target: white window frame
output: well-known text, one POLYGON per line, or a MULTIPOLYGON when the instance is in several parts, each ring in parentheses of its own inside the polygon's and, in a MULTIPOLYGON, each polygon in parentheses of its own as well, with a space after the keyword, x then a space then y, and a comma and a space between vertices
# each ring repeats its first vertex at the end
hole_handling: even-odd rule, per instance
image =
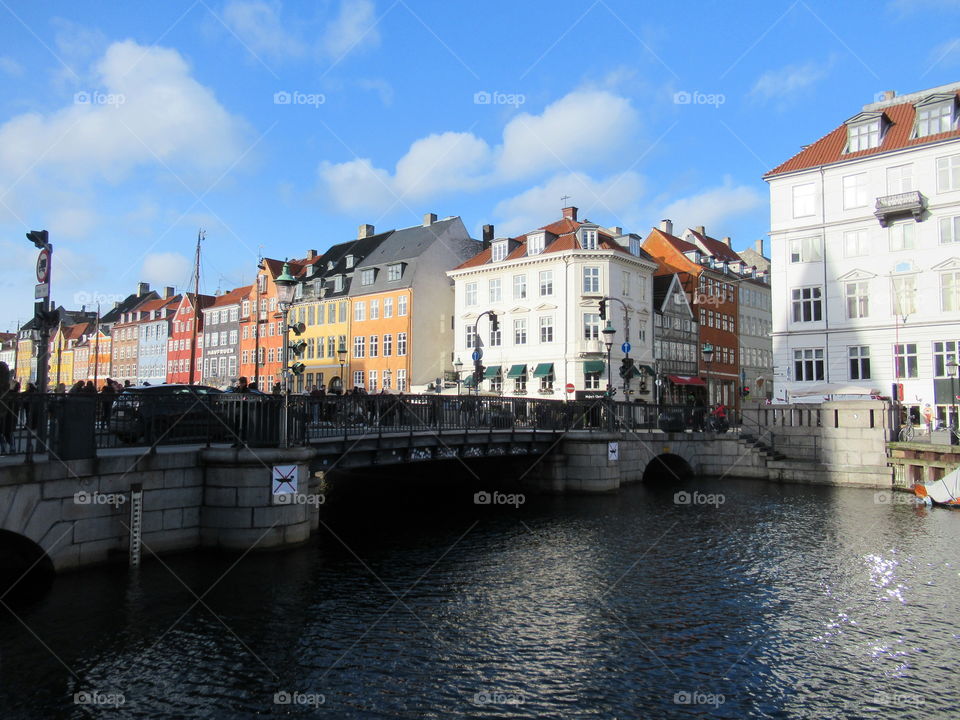
POLYGON ((554 340, 554 319, 552 315, 542 316, 539 319, 539 337, 541 343, 552 343, 554 340))
POLYGON ((478 303, 478 284, 476 281, 466 282, 464 288, 464 304, 468 307, 476 306, 478 303))
POLYGON ((816 186, 813 182, 803 184, 792 186, 792 202, 793 218, 799 218, 813 216, 816 212, 816 186))
POLYGON ((911 191, 914 189, 913 184, 913 164, 906 164, 888 168, 886 173, 887 193, 893 195, 911 191))
POLYGON ((553 295, 553 270, 545 270, 539 272, 538 279, 539 277, 539 293, 541 297, 553 295))
POLYGON ((939 240, 939 244, 948 244, 960 242, 960 216, 948 216, 939 218, 938 222, 939 240))
POLYGON ((514 345, 527 345, 527 322, 526 318, 518 318, 513 320, 514 341, 514 345))
POLYGON ((824 348, 794 348, 794 381, 799 382, 816 382, 824 380, 824 348))
POLYGON ((807 236, 809 237, 793 238, 789 240, 789 261, 791 264, 815 262, 823 261, 822 240, 820 236, 807 236))
POLYGON ((859 173, 851 175, 843 176, 842 181, 843 209, 853 209, 867 206, 868 202, 867 193, 867 173, 859 173))
POLYGON ((582 269, 582 294, 598 294, 601 292, 600 287, 600 266, 584 266, 582 269))
POLYGON ((897 252, 905 250, 911 250, 915 248, 916 240, 915 224, 912 220, 890 224, 888 228, 889 236, 889 250, 892 252, 897 252))
POLYGON ((508 247, 507 240, 492 242, 491 251, 491 262, 499 262, 504 260, 508 255, 507 251, 508 247))
POLYGON ((527 299, 527 278, 526 274, 513 275, 513 299, 527 299))
POLYGON ((936 159, 937 181, 937 188, 938 192, 947 192, 960 190, 960 154, 942 157, 936 159))
POLYGON ((488 301, 491 303, 500 302, 502 299, 502 285, 501 278, 492 278, 488 280, 488 301))
POLYGON ((531 256, 541 254, 545 248, 545 233, 542 232, 538 233, 533 233, 527 236, 527 254, 531 256))
POLYGON ((864 229, 844 231, 843 242, 844 257, 848 258, 865 256, 870 254, 869 237, 869 231, 864 229))
POLYGON ((848 319, 860 319, 869 317, 869 281, 863 280, 846 282, 844 289, 846 309, 848 319))
POLYGON ((880 118, 866 122, 862 122, 848 125, 848 133, 847 153, 851 153, 879 147, 880 143, 880 118))
POLYGON ((914 137, 920 138, 948 132, 955 129, 955 101, 951 99, 944 102, 927 105, 916 110, 916 132, 914 137))

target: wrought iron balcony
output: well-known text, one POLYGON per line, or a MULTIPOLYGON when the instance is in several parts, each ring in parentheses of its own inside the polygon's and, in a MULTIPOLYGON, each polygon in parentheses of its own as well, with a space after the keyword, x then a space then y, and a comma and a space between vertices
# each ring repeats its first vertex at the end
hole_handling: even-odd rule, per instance
POLYGON ((926 198, 918 191, 909 191, 886 196, 878 197, 876 201, 875 214, 882 227, 887 227, 892 218, 909 214, 913 216, 915 221, 920 221, 926 206, 926 198))

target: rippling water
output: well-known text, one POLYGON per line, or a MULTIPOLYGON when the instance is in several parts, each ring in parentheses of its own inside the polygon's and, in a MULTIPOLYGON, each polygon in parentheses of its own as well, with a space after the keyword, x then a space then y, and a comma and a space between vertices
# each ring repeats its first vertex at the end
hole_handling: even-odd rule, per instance
POLYGON ((873 491, 766 484, 747 480, 698 481, 687 489, 722 494, 722 505, 677 505, 673 488, 630 487, 615 495, 529 498, 520 508, 472 505, 472 488, 439 490, 437 486, 408 486, 397 478, 331 500, 325 508, 327 527, 313 543, 295 551, 234 556, 191 554, 146 563, 134 577, 123 568, 102 568, 61 576, 42 603, 0 621, 0 718, 229 718, 323 716, 334 718, 688 718, 954 718, 960 715, 956 671, 960 664, 960 633, 956 622, 960 593, 960 513, 877 502, 873 491))

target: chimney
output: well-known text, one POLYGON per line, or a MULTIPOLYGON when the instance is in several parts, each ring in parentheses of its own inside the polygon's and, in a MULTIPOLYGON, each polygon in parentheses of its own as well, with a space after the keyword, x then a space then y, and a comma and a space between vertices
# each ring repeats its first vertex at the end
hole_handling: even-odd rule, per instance
POLYGON ((762 237, 756 241, 755 246, 755 250, 759 255, 763 256, 763 249, 764 241, 762 237))
POLYGON ((174 295, 174 287, 168 286, 164 288, 164 296, 163 294, 164 299, 171 299, 174 295))
POLYGON ((732 249, 732 244, 731 239, 729 236, 725 236, 722 240, 728 247, 732 249))
POLYGON ((490 224, 485 224, 482 229, 482 239, 485 246, 489 245, 489 244, 494 238, 494 225, 490 224))
POLYGON ((423 226, 428 227, 437 221, 437 215, 434 213, 426 213, 423 217, 423 226))
POLYGON ((705 236, 706 235, 705 230, 705 226, 701 225, 700 226, 696 226, 694 229, 697 233, 703 236, 705 236))
POLYGON ((669 235, 673 235, 673 224, 671 220, 667 219, 663 219, 660 223, 659 228, 661 231, 669 235))
POLYGON ((314 249, 308 249, 306 254, 306 258, 309 262, 310 261, 314 260, 317 256, 317 251, 314 249))
POLYGON ((358 239, 362 239, 370 237, 375 234, 375 229, 373 225, 367 224, 360 224, 358 231, 358 239))
POLYGON ((614 237, 619 237, 623 235, 623 228, 619 226, 615 226, 608 229, 614 237))
POLYGON ((576 221, 577 221, 578 208, 573 206, 569 206, 562 209, 563 217, 576 221))
POLYGON ((888 90, 883 92, 883 100, 888 101, 894 99, 896 96, 896 91, 892 90, 888 90))
POLYGON ((145 295, 150 292, 150 287, 149 283, 143 282, 139 282, 137 286, 137 296, 141 297, 145 295))

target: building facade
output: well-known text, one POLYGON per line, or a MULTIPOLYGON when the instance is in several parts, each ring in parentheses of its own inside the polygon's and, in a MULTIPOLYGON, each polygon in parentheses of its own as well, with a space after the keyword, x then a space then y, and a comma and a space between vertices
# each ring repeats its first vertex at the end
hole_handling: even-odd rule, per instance
MULTIPOLYGON (((164 297, 148 301, 135 308, 138 314, 137 325, 138 361, 136 378, 130 381, 135 384, 143 384, 158 385, 166 382, 167 370, 167 351, 171 325, 171 318, 182 297, 173 295, 173 288, 165 288, 164 297)), ((116 336, 113 344, 117 343, 116 336)))
POLYGON ((770 185, 774 376, 776 401, 854 392, 892 396, 919 415, 929 404, 943 422, 953 415, 955 388, 949 374, 960 340, 960 127, 958 123, 958 83, 898 97, 890 91, 884 100, 864 105, 862 110, 765 176, 770 185))
POLYGON ((203 316, 203 333, 201 338, 202 376, 201 380, 202 384, 223 389, 235 383, 238 377, 240 350, 240 311, 242 302, 249 296, 251 286, 246 286, 229 291, 213 299, 212 304, 202 310, 203 316))
POLYGON ((679 277, 676 273, 655 276, 653 280, 654 336, 654 358, 656 394, 655 399, 659 404, 674 405, 686 405, 695 394, 691 389, 705 387, 705 382, 698 376, 699 334, 697 320, 679 277))
POLYGON ((204 329, 203 321, 204 317, 203 309, 210 306, 214 300, 214 296, 202 295, 196 296, 191 293, 183 293, 172 314, 170 336, 167 341, 166 382, 173 384, 195 384, 200 382, 202 373, 201 349, 203 345, 204 329))

